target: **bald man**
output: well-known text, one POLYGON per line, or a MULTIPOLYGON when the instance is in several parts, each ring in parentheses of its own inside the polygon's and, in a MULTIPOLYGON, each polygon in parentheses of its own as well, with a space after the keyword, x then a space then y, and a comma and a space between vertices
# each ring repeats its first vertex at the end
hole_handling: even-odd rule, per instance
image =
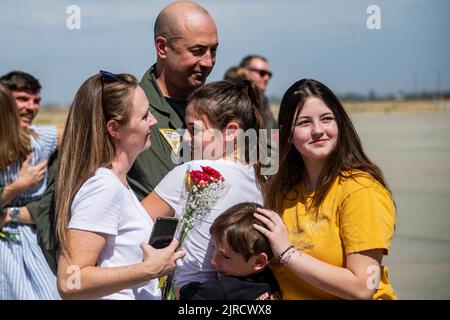
POLYGON ((195 3, 186 1, 181 1, 170 4, 161 11, 156 20, 154 28, 154 42, 157 55, 156 63, 145 73, 140 83, 146 94, 150 104, 150 110, 159 122, 152 130, 152 146, 138 157, 128 174, 128 182, 138 197, 142 199, 147 196, 169 171, 177 165, 171 160, 171 151, 178 153, 180 145, 180 138, 175 130, 185 127, 184 118, 187 97, 197 88, 204 84, 215 63, 218 40, 216 25, 209 13, 202 7, 195 3))

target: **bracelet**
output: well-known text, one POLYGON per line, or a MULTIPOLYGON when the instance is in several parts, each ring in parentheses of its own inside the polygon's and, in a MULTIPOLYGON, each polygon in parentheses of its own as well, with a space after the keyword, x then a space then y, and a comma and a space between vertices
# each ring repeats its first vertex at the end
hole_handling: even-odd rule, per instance
POLYGON ((294 245, 293 244, 289 244, 291 245, 279 255, 279 259, 281 260, 286 253, 293 248, 294 248, 294 245))
POLYGON ((290 259, 295 253, 299 253, 300 257, 302 256, 303 252, 299 250, 300 251, 298 251, 294 249, 294 250, 291 251, 284 259, 280 260, 280 263, 286 266, 287 266, 288 263, 290 259))
POLYGON ((286 265, 291 257, 296 251, 295 249, 291 249, 288 253, 283 256, 284 257, 280 259, 280 263, 284 265, 286 265))

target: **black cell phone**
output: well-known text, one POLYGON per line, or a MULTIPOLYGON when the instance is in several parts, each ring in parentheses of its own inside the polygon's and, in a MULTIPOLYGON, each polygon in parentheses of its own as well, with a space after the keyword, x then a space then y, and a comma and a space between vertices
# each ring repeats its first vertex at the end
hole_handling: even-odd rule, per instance
POLYGON ((149 244, 153 247, 159 249, 167 247, 171 242, 175 234, 177 228, 178 222, 178 218, 172 217, 158 217, 155 223, 150 237, 149 244))

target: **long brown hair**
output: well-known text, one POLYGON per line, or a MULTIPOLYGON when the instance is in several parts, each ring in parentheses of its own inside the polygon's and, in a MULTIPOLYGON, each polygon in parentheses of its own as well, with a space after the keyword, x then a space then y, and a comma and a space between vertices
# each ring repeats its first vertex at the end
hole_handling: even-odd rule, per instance
POLYGON ((9 165, 20 159, 24 159, 30 151, 31 144, 30 135, 32 131, 21 127, 19 113, 15 101, 9 89, 0 83, 0 165, 0 170, 4 169, 9 165))
POLYGON ((56 233, 62 248, 67 250, 67 229, 71 214, 70 209, 75 195, 86 180, 93 176, 98 167, 107 167, 113 162, 116 152, 112 137, 107 133, 107 121, 114 120, 121 125, 125 125, 128 121, 132 104, 133 91, 138 85, 137 80, 130 74, 116 74, 117 81, 110 81, 102 80, 100 75, 92 76, 83 83, 76 94, 67 119, 62 142, 60 159, 56 184, 56 233))
POLYGON ((307 98, 314 97, 321 99, 333 113, 336 121, 339 134, 336 148, 328 158, 325 165, 320 174, 315 192, 310 206, 317 211, 335 179, 340 176, 344 177, 343 173, 354 170, 352 176, 360 174, 368 174, 389 191, 388 186, 381 170, 371 162, 364 152, 360 140, 352 123, 339 100, 329 88, 320 82, 312 79, 303 79, 293 84, 285 93, 280 106, 278 124, 280 130, 279 141, 279 148, 280 166, 277 174, 271 177, 265 196, 266 207, 279 212, 283 209, 284 201, 293 197, 298 197, 295 187, 304 182, 307 174, 303 158, 293 145, 293 136, 296 120, 307 98), (293 191, 293 196, 289 193, 293 191))
MULTIPOLYGON (((245 131, 252 129, 256 131, 256 136, 258 143, 260 142, 259 135, 259 130, 263 128, 263 120, 261 115, 262 106, 258 91, 254 84, 248 80, 234 81, 225 80, 221 81, 213 82, 196 89, 188 98, 188 105, 192 106, 196 114, 206 116, 207 118, 216 129, 222 130, 232 121, 236 121, 241 129, 245 131)), ((261 154, 258 158, 257 152, 261 149, 256 145, 248 145, 248 141, 246 142, 244 155, 240 155, 245 161, 249 162, 252 157, 256 155, 255 173, 259 188, 263 189, 265 181, 261 173, 261 154)))

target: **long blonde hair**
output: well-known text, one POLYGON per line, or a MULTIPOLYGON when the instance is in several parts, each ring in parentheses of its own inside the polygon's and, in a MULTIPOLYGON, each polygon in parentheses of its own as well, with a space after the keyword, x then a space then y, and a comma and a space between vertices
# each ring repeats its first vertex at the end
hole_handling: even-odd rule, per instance
POLYGON ((31 130, 26 129, 21 126, 19 114, 15 101, 9 89, 0 83, 0 165, 0 170, 4 169, 9 165, 20 159, 24 159, 30 151, 31 142, 30 139, 31 130))
POLYGON ((124 125, 128 122, 132 105, 132 99, 134 90, 138 85, 136 78, 128 74, 116 74, 117 81, 103 80, 100 75, 92 76, 84 82, 76 94, 67 119, 62 144, 56 186, 56 235, 62 248, 70 255, 68 248, 67 230, 71 215, 70 210, 74 197, 85 181, 92 177, 99 167, 107 167, 113 162, 116 152, 113 139, 108 133, 106 125, 108 121, 115 120, 120 125, 124 125))

